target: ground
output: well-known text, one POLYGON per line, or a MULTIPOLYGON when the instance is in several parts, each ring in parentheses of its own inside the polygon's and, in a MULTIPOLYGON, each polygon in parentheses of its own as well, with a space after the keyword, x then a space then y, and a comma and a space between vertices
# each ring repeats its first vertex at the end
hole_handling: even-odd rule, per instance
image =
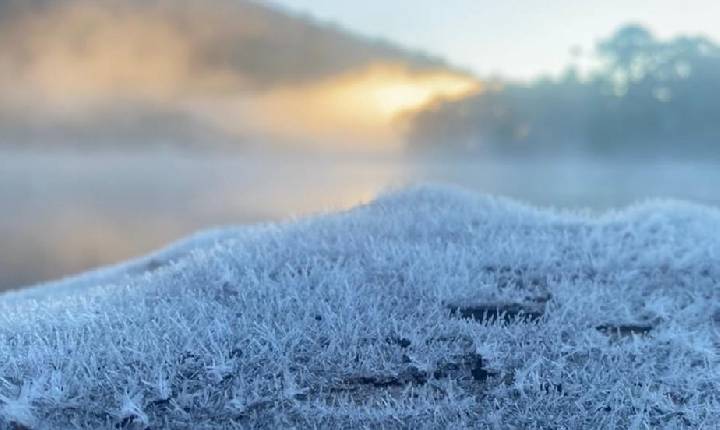
POLYGON ((482 196, 451 188, 428 186, 392 193, 349 211, 282 223, 241 227, 201 234, 148 257, 81 276, 0 296, 0 428, 31 429, 100 428, 150 429, 281 428, 516 428, 520 429, 647 428, 713 428, 720 420, 720 265, 720 211, 679 202, 653 202, 598 216, 537 209, 507 200, 482 196))

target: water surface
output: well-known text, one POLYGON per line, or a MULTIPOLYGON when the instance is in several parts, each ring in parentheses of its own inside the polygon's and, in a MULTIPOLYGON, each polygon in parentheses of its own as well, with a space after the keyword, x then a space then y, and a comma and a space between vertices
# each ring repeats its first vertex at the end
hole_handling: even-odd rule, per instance
POLYGON ((495 160, 452 158, 413 160, 399 157, 359 156, 259 155, 180 153, 157 151, 131 153, 99 152, 3 150, 0 158, 0 290, 60 277, 101 265, 120 261, 149 251, 197 230, 217 226, 289 219, 300 215, 346 208, 372 199, 380 191, 414 183, 431 181, 458 184, 480 192, 511 197, 538 205, 568 208, 585 208, 595 211, 619 207, 650 198, 676 198, 720 206, 720 169, 711 163, 578 160, 495 160))

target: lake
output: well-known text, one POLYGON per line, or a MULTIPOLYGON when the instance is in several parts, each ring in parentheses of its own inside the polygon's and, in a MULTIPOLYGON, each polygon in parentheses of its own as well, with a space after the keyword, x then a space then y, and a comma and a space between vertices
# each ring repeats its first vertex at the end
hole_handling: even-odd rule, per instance
POLYGON ((673 198, 720 206, 720 171, 715 163, 668 161, 617 161, 578 159, 546 160, 495 160, 464 158, 409 159, 400 156, 228 154, 177 153, 158 150, 137 152, 42 150, 5 150, 0 150, 0 290, 53 279, 148 252, 200 229, 231 224, 242 224, 290 219, 307 214, 347 208, 370 200, 380 192, 419 182, 439 182, 456 184, 484 193, 507 196, 537 205, 597 211, 620 207, 651 198, 673 198))

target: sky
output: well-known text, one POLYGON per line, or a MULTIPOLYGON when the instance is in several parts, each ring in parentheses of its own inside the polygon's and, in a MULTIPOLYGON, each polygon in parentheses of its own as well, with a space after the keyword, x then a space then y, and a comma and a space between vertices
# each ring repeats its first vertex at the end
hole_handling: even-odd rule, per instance
POLYGON ((662 39, 680 34, 703 34, 720 41, 720 28, 717 24, 717 18, 720 14, 720 2, 713 0, 504 0, 263 0, 276 3, 291 10, 311 15, 320 20, 333 22, 365 35, 387 39, 396 43, 442 56, 455 65, 466 68, 482 77, 501 75, 508 78, 527 80, 542 74, 558 74, 572 59, 571 51, 578 47, 585 56, 591 53, 597 41, 608 36, 621 25, 628 23, 642 23, 662 39))

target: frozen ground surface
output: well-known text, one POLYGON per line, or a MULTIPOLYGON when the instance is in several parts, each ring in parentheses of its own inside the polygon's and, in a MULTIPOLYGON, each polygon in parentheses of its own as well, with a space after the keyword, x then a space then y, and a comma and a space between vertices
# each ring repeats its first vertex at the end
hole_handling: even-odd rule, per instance
POLYGON ((388 195, 353 210, 281 224, 268 224, 200 234, 149 257, 66 280, 0 296, 0 428, 31 429, 99 428, 151 429, 260 428, 714 428, 720 420, 720 211, 678 202, 649 203, 598 216, 547 211, 449 188, 423 187, 388 195))

